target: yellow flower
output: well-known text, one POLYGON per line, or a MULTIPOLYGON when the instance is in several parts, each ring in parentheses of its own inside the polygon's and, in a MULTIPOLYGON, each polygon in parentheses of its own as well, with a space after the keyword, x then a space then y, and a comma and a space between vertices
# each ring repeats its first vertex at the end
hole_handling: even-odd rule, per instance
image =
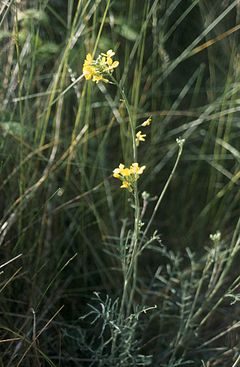
POLYGON ((108 80, 104 78, 101 74, 94 74, 92 78, 93 82, 99 83, 97 82, 102 81, 104 81, 102 82, 108 83, 108 80))
POLYGON ((121 171, 121 175, 126 177, 131 175, 131 172, 129 168, 125 168, 121 171))
POLYGON ((114 53, 111 49, 107 51, 106 56, 109 57, 113 57, 115 55, 115 51, 114 53))
POLYGON ((136 140, 136 145, 138 146, 140 142, 141 141, 145 141, 146 134, 142 134, 142 133, 140 130, 136 135, 135 142, 136 140))
POLYGON ((97 83, 100 81, 107 83, 108 79, 104 78, 105 75, 110 74, 112 73, 115 68, 119 65, 119 61, 113 61, 112 56, 116 55, 115 54, 112 50, 108 50, 106 54, 102 53, 98 56, 96 60, 93 59, 92 54, 88 53, 84 62, 83 69, 83 73, 86 80, 92 80, 97 83))
POLYGON ((150 125, 152 122, 152 117, 149 117, 148 119, 143 122, 141 126, 145 127, 150 125))
POLYGON ((89 53, 88 53, 84 62, 83 69, 83 73, 86 80, 88 80, 93 79, 93 78, 98 76, 98 73, 96 69, 93 64, 93 59, 91 54, 89 53))
POLYGON ((139 164, 137 163, 133 163, 130 167, 131 172, 138 175, 142 174, 144 170, 146 167, 146 166, 139 167, 139 164))
POLYGON ((126 181, 123 181, 122 186, 121 184, 120 188, 124 188, 129 189, 130 185, 130 183, 126 181))
POLYGON ((84 63, 86 65, 91 65, 93 61, 93 60, 92 56, 89 52, 86 57, 86 59, 84 63))
POLYGON ((112 58, 108 57, 106 62, 108 66, 108 71, 110 71, 117 67, 118 67, 119 63, 119 61, 115 61, 113 62, 112 58))
POLYGON ((96 77, 96 71, 94 67, 89 65, 87 65, 83 67, 83 73, 86 80, 89 80, 95 77, 96 77))
POLYGON ((118 172, 114 172, 117 170, 114 170, 113 173, 113 177, 116 178, 120 178, 121 176, 118 172))
POLYGON ((124 169, 124 165, 123 164, 119 164, 119 167, 115 169, 114 168, 113 175, 115 178, 119 178, 122 173, 123 169, 124 169))

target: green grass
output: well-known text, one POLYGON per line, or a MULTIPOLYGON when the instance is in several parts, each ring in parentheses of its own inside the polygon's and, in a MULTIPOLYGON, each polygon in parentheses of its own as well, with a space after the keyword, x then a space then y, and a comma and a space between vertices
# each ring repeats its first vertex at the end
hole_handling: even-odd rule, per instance
POLYGON ((25 1, 7 0, 0 3, 0 100, 0 167, 1 171, 0 192, 0 255, 0 366, 8 367, 69 366, 140 366, 167 367, 183 366, 206 367, 235 367, 239 366, 239 268, 240 228, 239 205, 240 200, 239 67, 239 3, 233 0, 215 2, 210 0, 155 0, 151 1, 137 0, 122 1, 114 0, 37 0, 25 1), (118 181, 112 177, 112 170, 122 162, 128 166, 134 161, 133 140, 135 128, 152 115, 152 125, 141 129, 148 135, 137 151, 139 165, 147 165, 134 190, 134 197, 126 190, 120 190, 118 181), (120 63, 113 74, 117 84, 94 83, 81 78, 83 62, 89 51, 96 56, 113 48, 120 63), (177 166, 171 176, 180 149, 175 140, 180 137, 186 140, 177 166))

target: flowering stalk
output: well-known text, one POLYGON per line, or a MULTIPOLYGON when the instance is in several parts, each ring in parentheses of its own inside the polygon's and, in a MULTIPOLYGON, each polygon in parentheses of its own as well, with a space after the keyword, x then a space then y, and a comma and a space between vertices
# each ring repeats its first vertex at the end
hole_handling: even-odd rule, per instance
MULTIPOLYGON (((127 270, 124 274, 124 283, 120 311, 122 314, 124 307, 127 303, 127 313, 129 314, 131 308, 135 290, 137 275, 137 266, 138 246, 139 242, 140 222, 140 208, 138 188, 137 182, 139 175, 143 173, 145 166, 139 167, 137 163, 135 163, 136 167, 137 167, 136 178, 132 183, 130 187, 134 197, 134 228, 129 249, 130 259, 129 265, 127 270), (128 292, 130 290, 129 298, 127 302, 128 292)), ((137 148, 139 141, 138 137, 136 134, 136 127, 133 121, 131 110, 129 103, 124 91, 116 80, 112 76, 113 83, 118 87, 118 88, 122 98, 125 104, 129 119, 131 134, 132 141, 132 145, 133 161, 137 162, 137 148)), ((141 141, 143 141, 144 136, 141 136, 141 141)), ((122 188, 127 188, 123 183, 122 188)), ((131 168, 134 164, 131 165, 130 170, 131 168)))

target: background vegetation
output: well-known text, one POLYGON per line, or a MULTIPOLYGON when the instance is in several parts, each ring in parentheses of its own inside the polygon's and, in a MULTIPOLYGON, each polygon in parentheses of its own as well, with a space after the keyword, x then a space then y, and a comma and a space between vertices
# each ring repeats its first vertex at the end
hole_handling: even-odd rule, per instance
POLYGON ((167 366, 236 367, 240 365, 239 348, 239 234, 240 170, 239 75, 239 26, 240 6, 238 0, 150 0, 6 0, 0 2, 0 73, 1 77, 0 92, 0 167, 1 171, 0 194, 1 219, 0 228, 1 257, 0 300, 0 366, 167 366), (127 239, 133 224, 133 214, 129 193, 119 189, 119 184, 112 177, 112 171, 121 162, 131 163, 131 145, 128 115, 118 90, 114 85, 82 81, 73 83, 81 74, 85 55, 95 49, 97 54, 113 48, 120 63, 113 75, 121 82, 130 104, 134 121, 141 124, 149 115, 154 120, 147 130, 147 138, 139 150, 139 162, 147 167, 140 180, 140 192, 146 191, 151 195, 144 203, 144 224, 148 223, 153 209, 174 165, 178 148, 175 140, 180 136, 186 139, 181 160, 152 224, 146 244, 139 257, 133 304, 128 311, 120 307, 123 288, 123 276, 127 239))

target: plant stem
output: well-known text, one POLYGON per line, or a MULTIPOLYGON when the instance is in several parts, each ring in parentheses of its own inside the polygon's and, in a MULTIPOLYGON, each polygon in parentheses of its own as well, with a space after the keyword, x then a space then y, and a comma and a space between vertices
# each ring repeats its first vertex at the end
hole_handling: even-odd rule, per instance
MULTIPOLYGON (((122 313, 125 304, 126 306, 128 289, 132 279, 132 285, 130 293, 130 297, 128 301, 127 310, 127 314, 129 314, 131 309, 132 304, 136 285, 137 273, 137 261, 139 233, 140 213, 140 209, 138 187, 137 180, 134 185, 134 229, 131 241, 130 248, 130 262, 127 270, 124 276, 124 284, 123 289, 122 300, 120 310, 122 313)), ((128 100, 124 91, 116 80, 112 78, 114 82, 117 86, 124 102, 126 106, 127 111, 129 118, 131 133, 132 143, 133 161, 137 163, 137 149, 135 137, 136 135, 136 125, 133 120, 132 115, 131 108, 129 104, 128 100)))

